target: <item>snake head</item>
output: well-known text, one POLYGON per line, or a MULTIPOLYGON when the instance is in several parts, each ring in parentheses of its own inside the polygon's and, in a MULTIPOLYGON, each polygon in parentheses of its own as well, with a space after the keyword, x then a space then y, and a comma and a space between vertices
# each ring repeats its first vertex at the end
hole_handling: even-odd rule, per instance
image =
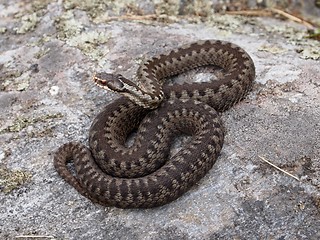
POLYGON ((142 106, 144 108, 152 109, 157 108, 164 98, 164 94, 161 90, 158 95, 151 94, 146 91, 135 83, 126 78, 119 74, 111 74, 103 72, 93 74, 93 79, 94 83, 101 88, 115 92, 120 94, 128 98, 132 101, 138 105, 142 106))
POLYGON ((121 93, 126 91, 125 84, 125 79, 122 75, 118 74, 111 74, 103 72, 99 72, 101 73, 95 73, 93 77, 93 82, 94 80, 95 84, 104 89, 109 90, 116 92, 121 93))

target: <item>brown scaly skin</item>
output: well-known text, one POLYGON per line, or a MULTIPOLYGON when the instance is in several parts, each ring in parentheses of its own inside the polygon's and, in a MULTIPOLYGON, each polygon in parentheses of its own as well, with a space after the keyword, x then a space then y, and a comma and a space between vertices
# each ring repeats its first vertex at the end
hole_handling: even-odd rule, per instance
POLYGON ((68 143, 59 148, 54 158, 54 164, 58 174, 83 195, 94 201, 106 206, 114 206, 122 208, 146 208, 160 206, 173 201, 184 193, 209 171, 219 155, 223 142, 223 128, 215 110, 223 111, 231 107, 245 96, 252 86, 255 75, 255 70, 253 62, 247 53, 239 47, 231 43, 211 40, 193 43, 151 59, 141 66, 138 71, 139 83, 136 84, 120 75, 98 73, 94 76, 94 80, 97 85, 105 89, 117 92, 125 96, 108 105, 96 118, 91 127, 89 137, 90 150, 80 143, 68 143), (220 66, 228 72, 225 77, 217 81, 168 86, 163 84, 163 79, 197 67, 211 64, 220 66), (192 136, 190 141, 183 149, 173 156, 169 156, 171 143, 178 134, 186 134, 192 136), (137 128, 137 137, 132 146, 128 148, 124 145, 128 135, 137 128), (72 160, 77 173, 73 176, 65 164, 72 160))

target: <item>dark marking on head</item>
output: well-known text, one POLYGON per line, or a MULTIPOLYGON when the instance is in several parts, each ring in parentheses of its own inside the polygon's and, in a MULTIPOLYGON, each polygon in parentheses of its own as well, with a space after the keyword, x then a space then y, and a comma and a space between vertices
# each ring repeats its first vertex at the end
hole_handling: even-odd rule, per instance
POLYGON ((113 91, 120 92, 124 90, 123 76, 119 74, 115 75, 116 74, 111 74, 103 72, 99 72, 101 73, 96 73, 93 78, 93 81, 99 86, 104 88, 104 87, 108 88, 113 91))

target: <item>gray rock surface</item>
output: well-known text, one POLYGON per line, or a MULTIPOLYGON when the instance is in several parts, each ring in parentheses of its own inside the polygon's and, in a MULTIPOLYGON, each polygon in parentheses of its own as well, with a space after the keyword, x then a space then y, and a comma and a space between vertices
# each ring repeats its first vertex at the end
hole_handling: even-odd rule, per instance
POLYGON ((0 160, 0 239, 26 239, 34 237, 41 239, 257 239, 320 239, 320 43, 306 38, 306 29, 302 26, 291 22, 265 18, 249 18, 221 15, 214 15, 204 22, 187 19, 168 18, 163 22, 147 20, 139 16, 136 21, 122 20, 110 21, 108 13, 94 12, 100 9, 99 0, 89 8, 86 0, 74 6, 76 1, 34 1, 27 3, 16 1, 0 4, 0 160), (247 98, 222 115, 227 132, 222 154, 210 172, 195 186, 178 200, 159 208, 144 210, 125 210, 95 205, 80 195, 58 176, 53 167, 52 160, 54 151, 65 142, 75 140, 87 143, 88 130, 93 119, 105 105, 119 97, 94 86, 91 77, 94 71, 99 70, 121 73, 128 77, 133 76, 142 59, 199 39, 220 39, 233 42, 243 47, 252 57, 256 65, 257 76, 254 88, 247 98), (261 156, 282 169, 296 176, 299 180, 276 169, 262 160, 261 156))

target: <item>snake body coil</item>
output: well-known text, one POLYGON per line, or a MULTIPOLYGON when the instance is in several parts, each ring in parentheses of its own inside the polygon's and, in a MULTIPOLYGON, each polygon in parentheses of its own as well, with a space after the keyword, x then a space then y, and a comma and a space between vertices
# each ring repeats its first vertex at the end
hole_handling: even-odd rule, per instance
POLYGON ((206 40, 183 46, 166 54, 162 54, 147 61, 141 65, 137 73, 137 82, 130 81, 122 76, 104 73, 97 73, 93 79, 98 86, 121 94, 125 96, 108 105, 95 119, 91 127, 89 137, 90 150, 82 144, 74 142, 68 143, 60 147, 54 157, 54 165, 60 176, 82 194, 95 202, 108 206, 114 206, 122 208, 146 208, 159 206, 171 202, 183 194, 209 171, 218 157, 223 143, 224 133, 222 125, 216 111, 220 112, 228 109, 244 97, 251 89, 255 75, 255 70, 253 62, 249 55, 241 48, 229 42, 206 40), (224 69, 227 73, 223 78, 213 82, 190 83, 166 85, 165 79, 192 69, 207 65, 216 65, 224 69), (170 157, 170 147, 176 136, 186 134, 192 136, 190 141, 176 154, 170 157), (129 147, 126 144, 127 137, 135 129, 137 133, 133 145, 129 147), (67 162, 72 160, 76 171, 74 176, 67 166, 67 162))

